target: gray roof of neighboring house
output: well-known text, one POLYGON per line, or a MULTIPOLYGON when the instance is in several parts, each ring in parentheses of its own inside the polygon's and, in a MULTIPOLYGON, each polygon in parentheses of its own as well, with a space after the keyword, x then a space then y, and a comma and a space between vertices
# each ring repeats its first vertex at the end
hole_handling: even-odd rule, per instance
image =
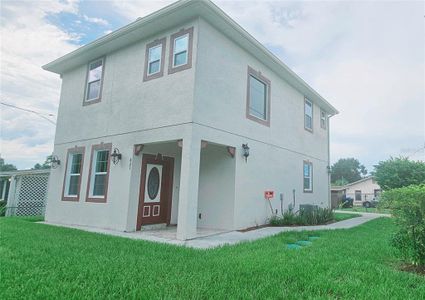
POLYGON ((330 189, 334 191, 343 190, 350 186, 366 181, 375 178, 371 175, 370 175, 351 183, 349 183, 343 186, 334 186, 330 189))
POLYGON ((312 101, 326 111, 331 115, 339 113, 335 108, 279 59, 226 14, 218 7, 209 0, 181 0, 151 14, 143 18, 139 18, 135 21, 86 45, 79 48, 43 66, 43 69, 56 73, 61 74, 77 66, 85 64, 89 61, 153 35, 158 32, 168 29, 200 16, 251 54, 312 101))
POLYGON ((27 170, 20 170, 8 171, 4 171, 0 172, 0 177, 9 177, 19 175, 26 175, 43 174, 50 173, 50 169, 31 169, 27 170))

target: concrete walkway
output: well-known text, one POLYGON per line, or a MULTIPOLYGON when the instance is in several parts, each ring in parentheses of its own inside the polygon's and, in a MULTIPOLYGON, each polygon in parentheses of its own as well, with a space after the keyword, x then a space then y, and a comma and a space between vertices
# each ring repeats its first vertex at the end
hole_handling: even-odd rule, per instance
MULTIPOLYGON (((233 245, 243 242, 252 241, 263 238, 272 236, 282 232, 297 231, 335 230, 336 229, 347 229, 355 227, 377 218, 391 216, 386 214, 368 213, 358 213, 362 216, 326 225, 310 226, 282 227, 265 227, 245 232, 234 231, 228 232, 212 232, 207 236, 201 236, 192 240, 184 241, 176 240, 175 235, 176 227, 169 228, 165 229, 160 233, 150 231, 128 232, 122 232, 83 226, 67 225, 43 222, 45 224, 64 227, 77 229, 91 232, 141 240, 184 246, 192 248, 203 249, 213 248, 225 245, 233 245)), ((343 213, 354 213, 356 212, 336 211, 343 213)))

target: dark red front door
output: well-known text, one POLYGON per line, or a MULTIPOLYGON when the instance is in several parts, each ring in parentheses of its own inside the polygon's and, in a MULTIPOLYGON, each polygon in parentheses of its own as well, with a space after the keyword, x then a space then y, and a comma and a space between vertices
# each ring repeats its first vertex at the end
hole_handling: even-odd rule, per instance
POLYGON ((171 213, 171 207, 174 159, 170 157, 164 157, 160 155, 156 155, 144 154, 142 160, 142 165, 139 202, 137 222, 136 230, 140 230, 142 225, 151 224, 156 224, 165 223, 169 225, 171 213))

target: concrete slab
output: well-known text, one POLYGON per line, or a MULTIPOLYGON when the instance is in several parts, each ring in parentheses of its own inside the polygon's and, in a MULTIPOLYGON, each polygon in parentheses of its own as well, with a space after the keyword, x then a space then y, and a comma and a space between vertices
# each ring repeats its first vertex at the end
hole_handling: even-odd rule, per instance
POLYGON ((77 229, 97 233, 134 239, 163 243, 200 249, 208 249, 226 245, 232 245, 244 242, 253 241, 278 234, 282 232, 299 231, 333 230, 340 229, 347 229, 355 227, 377 218, 391 216, 386 214, 368 213, 361 213, 361 216, 354 218, 327 225, 309 226, 279 227, 265 227, 245 232, 234 231, 226 232, 219 230, 204 229, 198 228, 197 233, 197 237, 193 239, 185 241, 181 241, 176 239, 177 228, 174 226, 163 229, 148 230, 135 232, 122 232, 85 226, 69 225, 54 223, 40 222, 45 224, 77 229))

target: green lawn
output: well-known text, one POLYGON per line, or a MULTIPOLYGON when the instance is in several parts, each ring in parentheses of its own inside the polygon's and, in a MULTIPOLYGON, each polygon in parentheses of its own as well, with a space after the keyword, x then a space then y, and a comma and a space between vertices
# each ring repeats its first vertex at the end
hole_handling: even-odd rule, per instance
POLYGON ((392 213, 391 210, 387 209, 372 208, 358 207, 355 207, 351 208, 338 208, 337 210, 351 211, 358 212, 362 212, 379 213, 383 213, 390 214, 392 213))
POLYGON ((358 217, 362 216, 358 214, 340 213, 334 213, 335 219, 336 222, 341 221, 357 217, 358 217))
POLYGON ((414 274, 397 271, 399 264, 388 241, 395 228, 390 218, 381 218, 349 230, 313 232, 321 237, 300 250, 287 249, 286 244, 308 237, 308 232, 286 233, 254 242, 204 251, 102 235, 40 224, 20 219, 0 218, 1 241, 0 246, 0 299, 143 299, 208 299, 329 299, 425 299, 425 278, 414 274))

